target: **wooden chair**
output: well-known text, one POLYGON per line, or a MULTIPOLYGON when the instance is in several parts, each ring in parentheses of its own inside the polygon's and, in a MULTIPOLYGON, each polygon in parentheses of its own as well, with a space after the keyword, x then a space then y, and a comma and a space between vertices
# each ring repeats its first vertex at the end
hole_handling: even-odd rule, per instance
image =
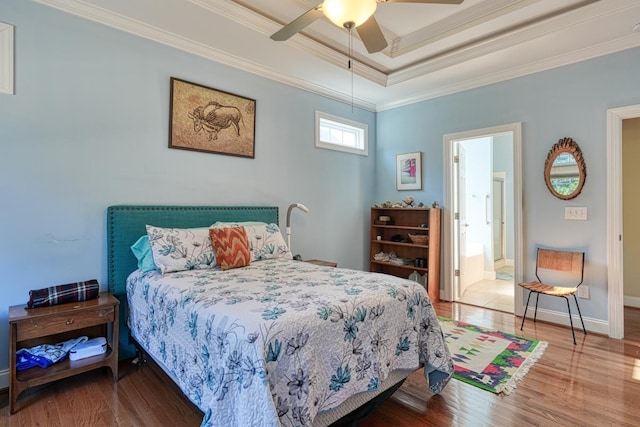
POLYGON ((548 249, 538 248, 537 254, 535 275, 538 280, 526 283, 519 283, 519 286, 529 290, 529 294, 527 300, 520 330, 524 330, 523 329, 530 298, 532 293, 536 293, 536 304, 534 316, 534 323, 536 320, 538 304, 538 299, 540 294, 564 298, 567 303, 569 317, 573 338, 574 346, 576 343, 575 334, 572 319, 571 311, 568 297, 573 295, 585 335, 587 334, 581 314, 576 295, 578 288, 583 283, 584 269, 584 252, 561 251, 548 249), (574 287, 566 287, 545 283, 540 278, 540 270, 551 270, 570 273, 577 278, 579 275, 579 283, 574 287))

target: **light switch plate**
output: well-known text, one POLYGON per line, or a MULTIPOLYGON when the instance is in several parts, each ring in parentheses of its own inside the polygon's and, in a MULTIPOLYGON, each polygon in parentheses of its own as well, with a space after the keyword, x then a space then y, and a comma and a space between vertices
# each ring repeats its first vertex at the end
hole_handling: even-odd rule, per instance
POLYGON ((576 220, 587 221, 587 207, 565 207, 565 220, 576 220))

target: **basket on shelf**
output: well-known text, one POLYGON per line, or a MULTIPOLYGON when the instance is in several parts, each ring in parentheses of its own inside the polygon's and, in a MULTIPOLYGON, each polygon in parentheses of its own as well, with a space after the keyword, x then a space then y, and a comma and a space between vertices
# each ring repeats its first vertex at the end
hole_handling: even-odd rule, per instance
POLYGON ((428 243, 428 235, 426 234, 410 234, 409 232, 408 236, 411 241, 416 244, 425 245, 428 243))

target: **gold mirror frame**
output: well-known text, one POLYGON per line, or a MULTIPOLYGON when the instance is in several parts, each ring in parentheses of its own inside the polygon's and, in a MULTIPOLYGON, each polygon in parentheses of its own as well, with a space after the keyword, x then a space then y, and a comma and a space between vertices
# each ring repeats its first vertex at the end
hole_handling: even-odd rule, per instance
POLYGON ((549 152, 545 162, 544 173, 545 182, 550 192, 556 197, 563 200, 569 200, 578 196, 583 188, 586 178, 586 166, 583 155, 577 143, 572 138, 562 138, 555 144, 553 146, 549 152), (576 161, 578 172, 579 181, 577 186, 571 194, 561 194, 552 186, 551 172, 554 162, 559 155, 564 153, 567 153, 572 155, 576 161))

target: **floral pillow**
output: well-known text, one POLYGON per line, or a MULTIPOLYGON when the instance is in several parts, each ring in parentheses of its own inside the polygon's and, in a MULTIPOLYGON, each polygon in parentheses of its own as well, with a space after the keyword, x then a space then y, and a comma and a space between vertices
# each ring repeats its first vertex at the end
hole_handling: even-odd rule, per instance
POLYGON ((240 226, 239 227, 217 228, 213 228, 209 229, 209 234, 215 253, 217 262, 221 270, 225 270, 242 267, 249 265, 251 261, 251 253, 249 249, 249 243, 247 234, 244 227, 240 226))
POLYGON ((251 262, 269 259, 280 258, 292 259, 293 257, 283 237, 277 224, 273 223, 268 224, 264 223, 247 222, 231 223, 217 222, 212 227, 244 226, 249 240, 249 244, 252 257, 251 262))
POLYGON ((211 244, 208 228, 163 228, 146 225, 147 232, 152 250, 154 263, 162 273, 190 270, 212 268, 216 266, 215 254, 211 244))

